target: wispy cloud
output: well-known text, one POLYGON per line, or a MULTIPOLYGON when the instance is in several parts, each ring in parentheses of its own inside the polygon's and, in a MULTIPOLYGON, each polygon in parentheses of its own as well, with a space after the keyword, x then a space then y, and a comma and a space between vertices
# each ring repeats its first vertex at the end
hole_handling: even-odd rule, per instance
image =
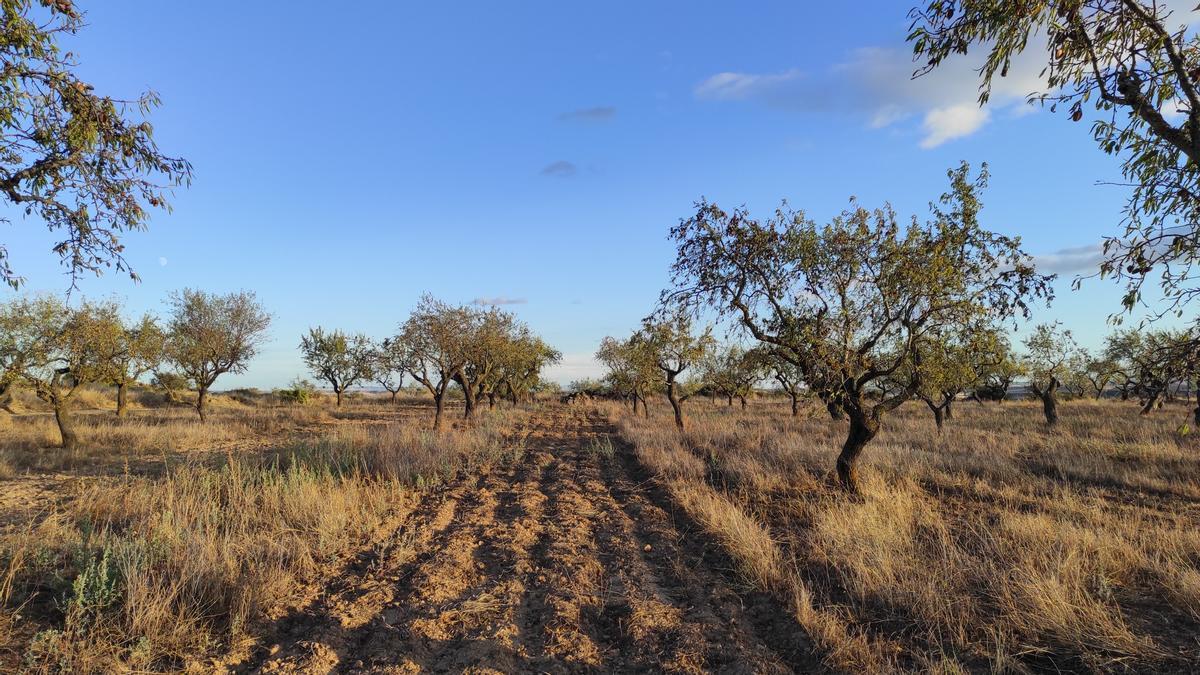
POLYGON ((996 79, 989 104, 981 108, 978 103, 978 77, 974 57, 951 59, 930 74, 914 79, 911 54, 904 49, 869 47, 853 51, 847 59, 824 70, 810 73, 795 69, 766 74, 734 72, 717 73, 699 84, 692 90, 696 98, 719 101, 744 100, 802 113, 829 112, 858 115, 868 127, 878 129, 894 127, 916 119, 915 129, 920 133, 919 147, 929 149, 975 133, 993 119, 992 111, 998 109, 1027 112, 1029 94, 1045 89, 1040 70, 1046 59, 1044 42, 1034 45, 1031 40, 1030 48, 1013 62, 1007 77, 996 79))
POLYGON ((511 305, 526 304, 528 299, 522 298, 513 298, 505 296, 497 296, 493 297, 478 297, 472 300, 472 304, 480 306, 494 306, 511 305))
POLYGON ((758 74, 734 72, 724 72, 711 76, 695 87, 694 93, 698 98, 713 100, 735 100, 762 99, 768 103, 785 104, 794 96, 803 94, 805 87, 803 75, 798 69, 775 74, 758 74))
POLYGON ((1043 273, 1072 274, 1097 271, 1104 257, 1103 249, 1101 244, 1066 248, 1052 253, 1032 256, 1037 270, 1043 273))
POLYGON ((558 160, 546 166, 540 171, 541 175, 557 177, 570 177, 575 176, 578 172, 578 168, 574 163, 564 160, 558 160))
POLYGON ((563 113, 558 116, 559 121, 578 122, 605 122, 614 118, 617 113, 617 108, 610 106, 597 106, 588 108, 579 109, 563 113))

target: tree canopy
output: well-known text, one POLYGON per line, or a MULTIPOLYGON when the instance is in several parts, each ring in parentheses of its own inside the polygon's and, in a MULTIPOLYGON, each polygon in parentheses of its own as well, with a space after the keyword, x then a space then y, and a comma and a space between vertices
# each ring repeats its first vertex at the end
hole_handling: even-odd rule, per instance
MULTIPOLYGON (((0 195, 19 212, 38 219, 63 238, 52 247, 68 270, 74 286, 80 274, 114 268, 136 277, 124 255, 123 234, 146 228, 150 208, 168 208, 169 189, 190 182, 192 169, 188 161, 160 153, 145 115, 161 102, 154 92, 146 92, 135 100, 120 100, 99 94, 77 74, 75 57, 60 46, 60 38, 78 33, 85 21, 71 0, 11 0, 0 4, 2 23, 0 47, 0 195)), ((17 289, 23 278, 10 266, 7 248, 0 244, 0 280, 17 289)))
POLYGON ((217 378, 226 373, 243 373, 266 339, 271 317, 258 301, 253 292, 243 291, 220 295, 192 289, 185 289, 170 296, 171 314, 168 324, 168 340, 166 356, 197 388, 196 409, 202 420, 206 419, 206 404, 207 393, 217 378))
POLYGON ((672 269, 673 287, 662 294, 664 304, 678 304, 698 312, 715 308, 804 372, 808 383, 835 400, 851 417, 851 431, 838 462, 839 475, 848 489, 855 489, 854 461, 876 433, 882 416, 911 398, 922 383, 916 377, 890 395, 876 400, 867 393, 920 355, 919 345, 939 329, 971 324, 985 318, 993 322, 1028 313, 1029 302, 1052 297, 1051 277, 1037 274, 1018 240, 985 230, 978 222, 979 193, 987 184, 986 167, 973 179, 966 163, 948 173, 951 189, 931 206, 930 222, 902 225, 889 205, 870 210, 856 202, 823 227, 784 204, 768 221, 755 220, 743 207, 728 212, 702 199, 695 212, 671 230, 678 252, 672 269))
POLYGON ((911 11, 911 39, 920 76, 935 69, 951 57, 979 49, 985 55, 980 71, 980 104, 987 102, 996 77, 1006 77, 1016 55, 1033 49, 1042 65, 1045 88, 1028 95, 1077 122, 1085 119, 1085 106, 1094 110, 1091 134, 1102 151, 1121 158, 1123 175, 1131 190, 1125 213, 1124 234, 1106 239, 1100 272, 1126 280, 1125 308, 1132 309, 1142 301, 1142 285, 1156 268, 1170 308, 1181 312, 1183 304, 1200 293, 1194 285, 1194 266, 1200 254, 1200 39, 1181 16, 1173 15, 1167 4, 1158 0, 1047 0, 1039 2, 1013 2, 1009 0, 929 0, 911 11))

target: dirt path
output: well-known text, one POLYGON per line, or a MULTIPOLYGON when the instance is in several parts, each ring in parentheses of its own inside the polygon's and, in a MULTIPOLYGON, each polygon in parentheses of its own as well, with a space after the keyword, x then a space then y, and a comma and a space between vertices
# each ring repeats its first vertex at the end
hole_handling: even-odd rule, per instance
POLYGON ((629 450, 618 445, 610 425, 600 415, 576 408, 552 407, 525 431, 526 455, 518 462, 428 493, 384 544, 326 584, 319 598, 306 609, 276 622, 274 642, 244 672, 637 672, 654 671, 768 673, 813 669, 804 635, 778 609, 737 591, 716 552, 704 550, 702 535, 680 521, 657 491, 647 484, 629 450))

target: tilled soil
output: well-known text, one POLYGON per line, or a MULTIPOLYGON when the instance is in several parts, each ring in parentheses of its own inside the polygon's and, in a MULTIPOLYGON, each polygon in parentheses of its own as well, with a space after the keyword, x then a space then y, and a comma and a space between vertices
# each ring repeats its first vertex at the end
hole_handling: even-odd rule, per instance
POLYGON ((519 460, 429 491, 384 543, 324 582, 314 602, 271 626, 265 648, 239 671, 264 673, 373 672, 692 672, 781 673, 816 669, 806 637, 780 607, 741 588, 719 552, 706 548, 702 535, 644 478, 629 449, 620 445, 610 424, 598 413, 560 405, 542 412, 524 433, 525 454, 519 460))

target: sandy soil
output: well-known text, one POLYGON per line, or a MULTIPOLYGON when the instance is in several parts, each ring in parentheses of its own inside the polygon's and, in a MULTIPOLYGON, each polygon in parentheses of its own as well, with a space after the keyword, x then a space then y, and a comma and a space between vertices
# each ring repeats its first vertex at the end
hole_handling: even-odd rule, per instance
POLYGON ((558 405, 543 412, 523 433, 526 455, 518 461, 428 492, 379 544, 313 584, 312 601, 267 626, 261 648, 230 668, 238 672, 287 673, 358 672, 692 672, 777 673, 818 670, 806 637, 780 607, 740 586, 719 552, 705 545, 703 536, 642 474, 629 449, 620 445, 611 426, 599 414, 558 405), (611 441, 616 452, 597 451, 596 441, 611 441))

